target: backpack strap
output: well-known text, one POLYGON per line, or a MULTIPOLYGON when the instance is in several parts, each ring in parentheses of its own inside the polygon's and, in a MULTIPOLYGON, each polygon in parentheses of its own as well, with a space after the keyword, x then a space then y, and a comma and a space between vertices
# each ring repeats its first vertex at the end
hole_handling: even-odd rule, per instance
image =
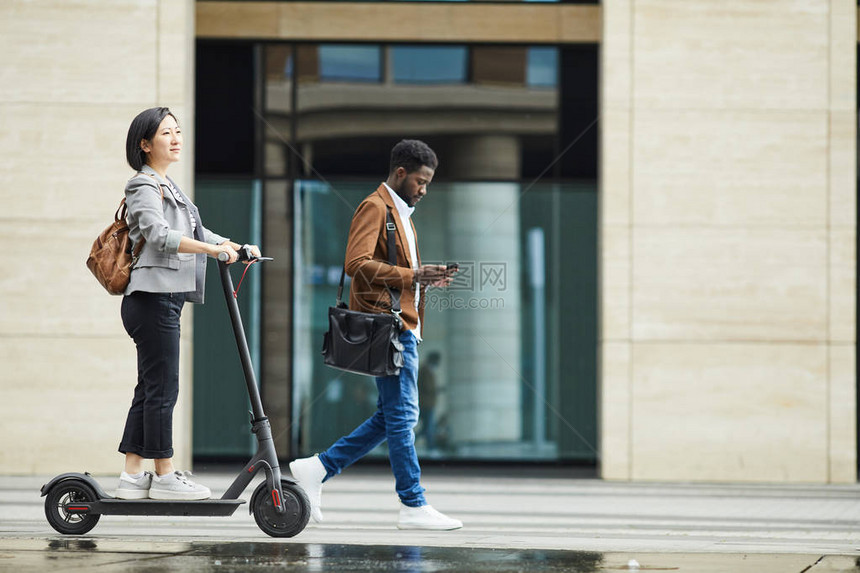
MULTIPOLYGON (((115 221, 126 220, 128 210, 125 197, 123 198, 115 214, 115 221)), ((134 247, 132 254, 132 268, 139 258, 140 254, 145 243, 145 239, 141 236, 140 240, 134 247)), ((155 181, 156 186, 160 190, 162 203, 164 199, 164 194, 162 186, 154 176, 148 173, 141 171, 137 171, 138 175, 142 174, 150 177, 155 181)))
POLYGON ((141 174, 146 175, 150 177, 155 181, 156 185, 156 186, 159 190, 161 195, 162 201, 164 200, 164 194, 162 186, 156 177, 149 173, 144 172, 142 171, 138 171, 137 175, 141 174))

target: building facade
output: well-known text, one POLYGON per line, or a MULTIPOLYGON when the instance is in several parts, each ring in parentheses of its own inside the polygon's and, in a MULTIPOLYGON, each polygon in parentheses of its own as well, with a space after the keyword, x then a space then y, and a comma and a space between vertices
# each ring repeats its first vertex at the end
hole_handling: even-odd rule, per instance
MULTIPOLYGON (((119 300, 104 294, 82 265, 93 237, 106 224, 130 172, 124 163, 123 142, 130 119, 143 108, 168 104, 186 128, 186 156, 172 175, 194 194, 208 227, 259 242, 276 260, 263 273, 255 268, 242 304, 280 454, 289 458, 317 451, 372 411, 375 396, 366 381, 324 369, 318 353, 327 306, 333 303, 352 208, 384 178, 389 147, 401 137, 421 137, 438 151, 441 163, 430 194, 415 213, 424 261, 459 261, 463 272, 450 290, 430 293, 422 359, 439 365, 424 371, 424 422, 418 429, 418 445, 425 458, 595 464, 604 479, 843 483, 857 480, 856 301, 857 6, 849 2, 612 0, 596 3, 245 2, 148 0, 59 2, 11 0, 1 6, 0 189, 8 199, 1 229, 7 243, 42 253, 8 266, 0 325, 3 448, 2 473, 115 472, 121 461, 116 448, 135 376, 134 350, 119 321, 119 300)), ((209 275, 207 304, 184 312, 181 402, 176 414, 177 462, 241 457, 252 447, 216 277, 209 275)))

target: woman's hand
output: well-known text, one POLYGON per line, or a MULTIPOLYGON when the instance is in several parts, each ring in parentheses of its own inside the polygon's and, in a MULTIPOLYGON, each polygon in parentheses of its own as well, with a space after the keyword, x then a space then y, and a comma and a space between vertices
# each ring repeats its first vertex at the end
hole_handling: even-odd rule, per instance
POLYGON ((238 254, 232 243, 228 242, 226 242, 216 245, 211 245, 211 248, 208 254, 217 259, 220 253, 226 253, 228 256, 227 264, 233 264, 238 258, 238 254))
MULTIPOLYGON (((261 251, 257 245, 240 245, 231 241, 223 243, 226 245, 230 245, 234 251, 238 251, 244 248, 244 247, 248 247, 250 253, 253 257, 257 258, 261 257, 261 251)), ((248 265, 251 261, 246 260, 241 262, 248 265)), ((234 262, 235 258, 234 260, 229 262, 234 262)))
POLYGON ((251 253, 255 258, 258 258, 262 256, 259 247, 256 245, 246 245, 248 246, 251 253))
POLYGON ((220 253, 226 253, 228 257, 228 264, 235 262, 238 257, 237 249, 241 247, 229 241, 219 244, 214 244, 203 242, 186 236, 182 236, 177 252, 184 253, 205 254, 217 259, 220 253))

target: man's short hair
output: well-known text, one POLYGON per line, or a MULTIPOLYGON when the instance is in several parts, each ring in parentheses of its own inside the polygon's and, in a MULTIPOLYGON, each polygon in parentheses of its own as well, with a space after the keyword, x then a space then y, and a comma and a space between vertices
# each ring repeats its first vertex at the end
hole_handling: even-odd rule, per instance
POLYGON ((419 170, 423 165, 435 171, 438 165, 438 160, 434 151, 423 141, 404 139, 394 146, 391 153, 390 168, 389 173, 393 173, 398 167, 403 167, 408 174, 419 170))

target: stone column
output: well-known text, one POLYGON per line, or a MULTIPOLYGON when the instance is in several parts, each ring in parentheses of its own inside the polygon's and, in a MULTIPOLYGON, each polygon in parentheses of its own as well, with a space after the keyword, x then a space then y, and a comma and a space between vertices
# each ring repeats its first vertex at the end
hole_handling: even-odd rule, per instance
POLYGON ((603 3, 601 202, 601 474, 612 479, 811 482, 854 482, 856 478, 855 326, 856 142, 856 4, 846 0, 757 3, 723 1, 613 0, 603 3))
MULTIPOLYGON (((483 444, 517 445, 521 437, 521 392, 520 247, 519 202, 521 187, 516 183, 488 183, 475 181, 452 184, 448 213, 450 253, 454 259, 461 262, 461 275, 446 295, 452 307, 442 314, 448 326, 447 357, 449 387, 448 398, 451 440, 458 450, 468 455, 471 447, 483 444)), ((514 179, 519 177, 519 141, 514 136, 481 136, 459 139, 449 151, 450 157, 442 157, 453 180, 514 179)))
MULTIPOLYGON (((6 440, 0 453, 0 474, 21 474, 87 470, 95 474, 120 472, 123 457, 116 452, 137 377, 134 345, 125 332, 120 319, 121 297, 108 296, 83 265, 94 238, 112 219, 132 171, 125 161, 124 144, 128 128, 136 113, 157 105, 169 106, 183 126, 185 145, 181 162, 169 171, 186 193, 193 194, 194 138, 194 0, 35 2, 24 0, 5 0, 0 5, 0 68, 4 79, 0 88, 0 154, 3 158, 0 180, 4 201, 0 240, 32 255, 24 263, 9 265, 0 280, 3 290, 0 306, 0 360, 6 366, 0 374, 3 398, 0 411, 5 436, 27 436, 6 440)), ((191 352, 193 304, 183 311, 179 402, 174 412, 174 443, 177 468, 191 467, 191 352)))

